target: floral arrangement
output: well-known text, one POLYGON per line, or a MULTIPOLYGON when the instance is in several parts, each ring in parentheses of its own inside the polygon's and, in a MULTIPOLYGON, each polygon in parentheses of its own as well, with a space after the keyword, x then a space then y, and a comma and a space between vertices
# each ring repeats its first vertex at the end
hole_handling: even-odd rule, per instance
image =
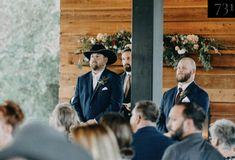
POLYGON ((218 51, 218 45, 216 44, 214 39, 205 38, 197 35, 191 34, 188 35, 184 34, 175 34, 173 35, 164 35, 164 46, 163 59, 164 63, 170 66, 176 67, 176 66, 178 62, 182 57, 189 56, 189 54, 195 54, 198 58, 205 70, 213 69, 212 68, 210 58, 210 50, 214 50, 215 53, 220 54, 218 51))
POLYGON ((99 43, 104 45, 106 49, 112 50, 115 53, 119 53, 124 49, 126 45, 131 44, 131 33, 126 31, 120 31, 114 34, 110 35, 109 35, 105 33, 98 33, 96 37, 91 37, 85 36, 81 38, 80 39, 79 41, 81 45, 81 47, 76 50, 76 53, 82 53, 88 51, 89 51, 90 47, 94 44, 99 43))
MULTIPOLYGON (((202 36, 191 34, 165 34, 163 37, 164 45, 163 58, 163 62, 169 66, 176 67, 180 59, 186 56, 189 56, 193 54, 197 56, 199 60, 206 71, 212 69, 210 55, 211 57, 210 50, 214 50, 215 53, 220 54, 218 50, 218 46, 214 39, 202 37, 202 36)), ((131 37, 131 33, 126 31, 119 31, 119 32, 109 35, 105 33, 98 33, 96 37, 85 36, 79 39, 81 46, 74 52, 78 53, 82 53, 86 51, 89 51, 90 47, 94 44, 99 43, 104 45, 106 49, 110 49, 116 53, 120 53, 123 49, 127 47, 131 48, 132 39, 131 37)))

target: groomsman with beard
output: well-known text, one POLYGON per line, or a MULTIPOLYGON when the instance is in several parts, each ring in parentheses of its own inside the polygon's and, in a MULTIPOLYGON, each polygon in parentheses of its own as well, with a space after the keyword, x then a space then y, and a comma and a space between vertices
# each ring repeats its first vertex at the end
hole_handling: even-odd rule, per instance
POLYGON ((121 76, 123 83, 123 102, 121 110, 121 112, 124 116, 125 118, 130 119, 131 115, 131 72, 132 56, 131 49, 128 47, 122 51, 122 63, 124 71, 124 72, 119 75, 121 76))
POLYGON ((175 105, 171 110, 169 114, 169 120, 167 124, 170 133, 172 138, 180 141, 168 147, 165 151, 162 160, 172 160, 176 159, 183 160, 224 160, 224 157, 210 144, 202 137, 202 132, 203 124, 206 118, 204 110, 199 106, 195 103, 187 102, 183 102, 175 105))
POLYGON ((158 131, 164 133, 168 132, 166 125, 171 108, 176 104, 182 102, 193 102, 197 104, 209 115, 209 98, 208 94, 195 83, 196 66, 195 61, 191 58, 187 57, 183 57, 179 62, 176 69, 176 79, 178 83, 177 86, 165 92, 162 99, 160 108, 161 112, 160 118, 158 119, 157 123, 157 127, 158 131))

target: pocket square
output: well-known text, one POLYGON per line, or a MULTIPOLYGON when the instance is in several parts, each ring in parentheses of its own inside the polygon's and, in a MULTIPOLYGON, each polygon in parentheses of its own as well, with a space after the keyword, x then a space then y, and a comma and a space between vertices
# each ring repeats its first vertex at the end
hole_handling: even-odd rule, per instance
POLYGON ((102 91, 109 90, 107 89, 109 88, 106 87, 102 88, 102 91))
POLYGON ((186 96, 183 100, 182 98, 182 102, 190 102, 189 98, 186 96))

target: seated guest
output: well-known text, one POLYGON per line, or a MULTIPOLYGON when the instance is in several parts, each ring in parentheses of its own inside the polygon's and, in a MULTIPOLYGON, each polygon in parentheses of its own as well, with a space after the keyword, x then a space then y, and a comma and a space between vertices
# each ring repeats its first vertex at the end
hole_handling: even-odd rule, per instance
POLYGON ((224 119, 220 119, 222 120, 217 120, 210 128, 209 130, 211 135, 211 144, 220 151, 221 154, 228 160, 235 160, 235 125, 232 121, 224 119))
POLYGON ((159 109, 156 105, 156 104, 151 101, 140 101, 136 103, 136 105, 132 111, 132 115, 130 121, 132 129, 134 133, 133 138, 133 146, 135 151, 135 155, 133 159, 134 160, 161 160, 163 154, 166 148, 173 143, 172 140, 157 131, 156 126, 156 120, 158 119, 159 113, 159 109))
POLYGON ((0 149, 4 148, 5 147, 12 141, 13 137, 14 136, 12 136, 17 127, 23 122, 24 118, 24 114, 19 105, 12 101, 8 100, 1 104, 0 105, 0 149))
POLYGON ((108 112, 110 113, 105 113, 103 117, 101 117, 100 122, 101 125, 108 126, 114 133, 116 137, 121 153, 122 159, 129 160, 131 160, 133 157, 134 152, 132 148, 131 149, 132 137, 132 133, 130 124, 128 120, 123 116, 119 113, 115 112, 108 112))
POLYGON ((92 160, 92 158, 86 150, 77 144, 71 144, 63 135, 47 125, 35 122, 28 124, 16 131, 15 137, 12 143, 6 148, 0 151, 0 160, 20 160, 24 159, 29 160, 92 160))
POLYGON ((121 158, 120 152, 118 146, 114 133, 107 127, 97 124, 93 124, 89 125, 84 125, 80 126, 72 127, 70 137, 72 141, 73 142, 78 143, 85 147, 91 154, 94 160, 120 160, 121 158))
POLYGON ((59 103, 61 104, 57 104, 53 111, 51 116, 50 117, 49 122, 50 126, 54 127, 56 129, 61 132, 65 133, 66 135, 70 132, 70 128, 72 125, 76 125, 80 121, 78 117, 76 112, 69 103, 59 103))
POLYGON ((174 144, 168 147, 165 152, 163 156, 162 160, 177 160, 175 159, 184 160, 222 160, 224 159, 222 155, 202 137, 202 131, 204 120, 205 122, 206 115, 203 109, 197 106, 197 104, 189 102, 182 102, 175 105, 171 110, 169 114, 169 120, 167 124, 168 129, 174 139, 180 140, 180 142, 174 144))

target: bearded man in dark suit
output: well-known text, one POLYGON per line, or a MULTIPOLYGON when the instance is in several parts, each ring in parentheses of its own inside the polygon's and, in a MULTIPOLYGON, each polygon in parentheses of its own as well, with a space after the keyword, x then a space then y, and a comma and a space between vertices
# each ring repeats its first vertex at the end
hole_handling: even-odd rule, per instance
POLYGON ((158 120, 157 125, 157 129, 163 133, 169 132, 166 126, 166 125, 169 113, 172 107, 176 104, 182 102, 193 102, 197 104, 209 115, 209 98, 208 94, 195 83, 196 66, 195 61, 191 58, 187 57, 183 57, 179 62, 176 69, 176 79, 178 83, 179 84, 175 87, 165 92, 161 101, 161 107, 160 105, 161 114, 159 119, 158 120))
POLYGON ((128 47, 122 51, 122 63, 124 71, 124 72, 120 74, 121 78, 122 78, 123 86, 123 93, 124 91, 123 98, 123 102, 121 110, 121 112, 125 118, 130 119, 131 115, 131 72, 132 56, 131 49, 128 47))
POLYGON ((105 49, 104 45, 96 44, 92 46, 90 51, 84 53, 85 57, 89 59, 89 64, 91 68, 91 71, 85 74, 78 78, 76 88, 75 95, 72 101, 72 104, 75 108, 82 122, 86 122, 88 124, 97 123, 102 115, 107 112, 119 112, 122 104, 123 91, 123 87, 121 77, 115 73, 105 68, 107 64, 108 65, 115 63, 117 59, 116 54, 110 50, 105 49))

